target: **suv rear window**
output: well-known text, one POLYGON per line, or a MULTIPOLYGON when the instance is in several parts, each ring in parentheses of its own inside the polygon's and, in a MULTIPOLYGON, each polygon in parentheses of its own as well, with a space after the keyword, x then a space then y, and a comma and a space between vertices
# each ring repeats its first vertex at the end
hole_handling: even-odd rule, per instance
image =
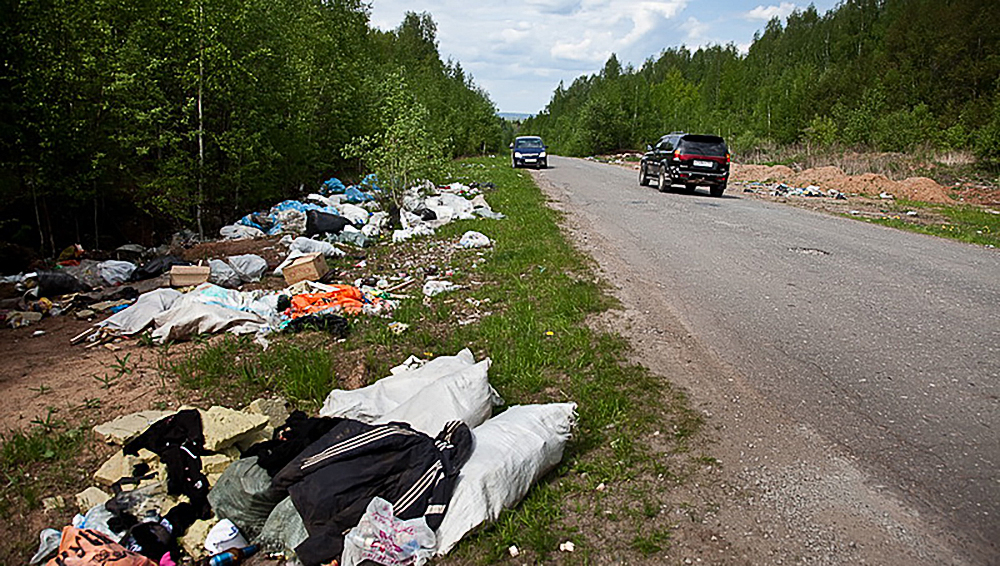
POLYGON ((727 148, 722 138, 711 136, 690 135, 682 138, 679 144, 679 149, 682 155, 700 155, 714 157, 725 157, 728 152, 727 148))

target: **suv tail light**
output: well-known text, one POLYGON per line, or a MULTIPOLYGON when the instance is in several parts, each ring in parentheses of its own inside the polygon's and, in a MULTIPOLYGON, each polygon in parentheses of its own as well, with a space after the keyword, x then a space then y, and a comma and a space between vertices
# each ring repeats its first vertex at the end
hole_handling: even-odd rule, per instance
POLYGON ((731 158, 731 156, 727 151, 726 156, 726 163, 727 165, 730 164, 731 158))
POLYGON ((676 160, 680 160, 680 158, 681 154, 679 149, 677 150, 675 150, 673 154, 673 159, 676 160))

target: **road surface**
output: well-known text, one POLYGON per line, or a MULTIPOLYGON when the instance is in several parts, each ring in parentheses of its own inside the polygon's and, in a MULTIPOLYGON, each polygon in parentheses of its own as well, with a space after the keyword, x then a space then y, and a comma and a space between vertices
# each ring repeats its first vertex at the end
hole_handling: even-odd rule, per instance
MULTIPOLYGON (((661 317, 675 316, 689 336, 727 368, 729 382, 740 383, 750 400, 738 409, 753 412, 752 402, 780 417, 801 438, 799 460, 817 457, 814 448, 837 452, 860 477, 841 486, 846 500, 856 491, 868 491, 900 506, 913 539, 920 539, 923 530, 955 548, 948 562, 1000 563, 1000 251, 900 231, 749 198, 730 187, 724 198, 711 198, 704 187, 693 194, 661 193, 654 187, 640 187, 633 170, 584 160, 550 157, 550 169, 534 174, 584 240, 582 246, 625 288, 631 285, 633 305, 646 314, 647 323, 656 324, 656 305, 663 304, 661 317)), ((707 377, 686 383, 695 399, 715 408, 724 422, 736 409, 716 397, 730 396, 732 387, 707 377)), ((742 448, 729 468, 744 471, 743 481, 755 473, 742 448)), ((769 421, 754 430, 776 434, 769 421)), ((836 500, 837 485, 824 487, 836 500)), ((761 438, 772 445, 788 439, 761 438)), ((872 507, 867 499, 855 507, 872 507)))

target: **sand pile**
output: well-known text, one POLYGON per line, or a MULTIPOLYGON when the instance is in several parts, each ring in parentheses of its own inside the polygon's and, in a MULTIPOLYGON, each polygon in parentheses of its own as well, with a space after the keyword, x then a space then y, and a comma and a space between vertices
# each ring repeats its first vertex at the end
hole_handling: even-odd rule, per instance
POLYGON ((837 167, 829 166, 810 169, 796 173, 787 166, 746 165, 733 163, 731 169, 731 181, 741 181, 780 182, 794 187, 819 186, 822 191, 833 189, 846 194, 858 194, 872 196, 888 193, 895 197, 927 202, 948 203, 953 202, 947 195, 946 189, 931 179, 924 177, 914 177, 901 181, 894 181, 882 175, 872 173, 850 176, 837 167))

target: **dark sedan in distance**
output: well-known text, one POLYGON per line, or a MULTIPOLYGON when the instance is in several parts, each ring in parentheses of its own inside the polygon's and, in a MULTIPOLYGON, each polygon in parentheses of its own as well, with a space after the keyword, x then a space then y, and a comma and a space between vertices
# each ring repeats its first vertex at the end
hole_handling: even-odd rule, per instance
POLYGON ((528 166, 534 166, 540 169, 547 168, 547 155, 546 151, 547 147, 539 136, 518 136, 509 146, 512 151, 512 164, 513 168, 528 166))

